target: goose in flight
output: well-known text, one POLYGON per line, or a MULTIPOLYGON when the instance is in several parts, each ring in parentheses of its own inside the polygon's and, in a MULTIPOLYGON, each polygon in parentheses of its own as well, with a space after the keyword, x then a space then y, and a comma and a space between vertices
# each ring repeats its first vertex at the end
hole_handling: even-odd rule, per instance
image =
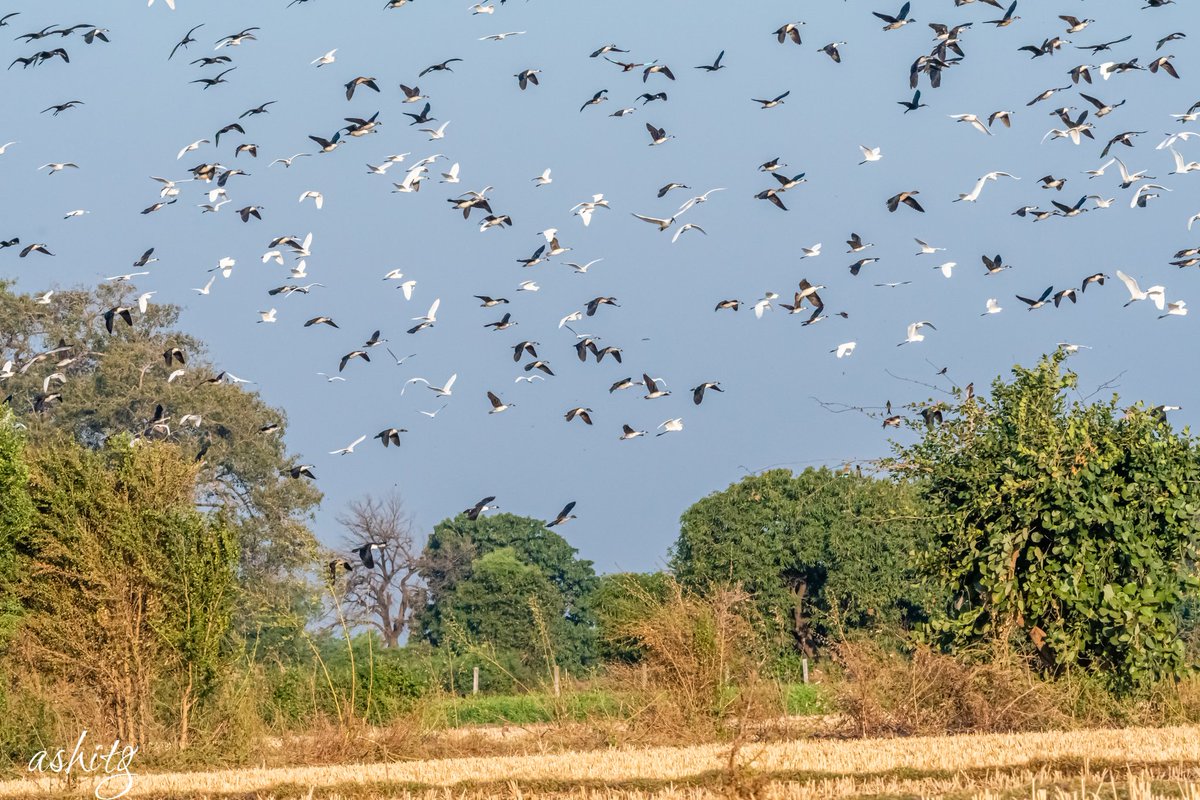
POLYGON ((1033 299, 1018 295, 1016 295, 1016 298, 1027 304, 1029 311, 1035 310, 1046 305, 1053 292, 1053 287, 1051 286, 1045 289, 1037 299, 1033 299))
POLYGON ((529 84, 540 85, 537 75, 543 71, 539 69, 525 69, 513 76, 517 78, 519 86, 522 91, 526 90, 529 84))
POLYGON ((886 23, 883 30, 888 31, 896 30, 917 20, 908 18, 911 3, 905 2, 898 13, 894 16, 878 12, 872 12, 873 15, 886 23))
POLYGON ((647 122, 646 128, 652 140, 650 146, 660 145, 675 137, 673 134, 669 135, 666 133, 665 129, 657 127, 647 122))
POLYGON ((782 93, 769 100, 752 98, 752 102, 759 103, 762 109, 767 109, 774 108, 784 103, 785 98, 790 95, 790 90, 782 93))
POLYGON ((590 415, 593 409, 581 407, 570 408, 564 415, 565 422, 570 422, 577 418, 589 426, 593 425, 590 415))
POLYGON ((356 358, 360 358, 366 362, 370 362, 369 354, 363 350, 355 350, 343 356, 340 361, 339 366, 339 373, 343 371, 348 363, 356 358))
POLYGON ((792 42, 798 45, 802 45, 800 30, 800 26, 807 24, 802 21, 791 22, 786 23, 773 32, 777 39, 778 43, 783 44, 790 38, 792 42))
POLYGON ((671 393, 669 390, 661 389, 656 381, 644 373, 642 382, 648 393, 642 399, 658 399, 669 396, 671 393))
POLYGON ((561 510, 554 520, 546 524, 546 528, 551 528, 562 524, 570 520, 578 518, 571 512, 576 505, 576 501, 571 501, 561 510))
POLYGON ((886 205, 889 211, 894 213, 902 203, 916 211, 922 213, 926 212, 915 198, 919 191, 913 190, 901 192, 893 196, 886 201, 886 205))
POLYGON ((497 395, 490 391, 487 391, 487 396, 491 404, 492 408, 488 413, 493 414, 501 413, 515 406, 515 403, 504 403, 497 395))

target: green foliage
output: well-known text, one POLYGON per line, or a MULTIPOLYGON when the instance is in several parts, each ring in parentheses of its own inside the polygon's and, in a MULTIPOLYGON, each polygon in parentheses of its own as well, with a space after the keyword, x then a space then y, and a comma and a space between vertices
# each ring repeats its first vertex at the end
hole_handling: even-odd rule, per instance
MULTIPOLYGON (((18 548, 25 540, 33 520, 33 508, 28 492, 28 469, 23 456, 23 444, 11 413, 0 406, 0 649, 2 649, 19 617, 20 607, 14 585, 20 570, 18 548)), ((0 698, 4 690, 0 685, 0 698)))
POLYGON ((190 458, 202 452, 197 502, 222 511, 239 536, 240 607, 235 621, 248 636, 261 628, 275 638, 282 634, 270 629, 281 619, 293 619, 301 627, 316 607, 299 575, 311 565, 317 544, 306 524, 321 495, 309 482, 282 477, 280 471, 291 459, 283 443, 284 415, 265 404, 257 394, 228 383, 203 383, 221 371, 208 361, 203 342, 178 330, 179 307, 153 303, 145 315, 136 315, 134 328, 120 324, 108 335, 101 320, 104 310, 120 305, 131 306, 138 290, 130 284, 103 284, 91 290, 58 290, 50 305, 37 305, 0 280, 0 361, 32 366, 5 381, 5 393, 11 393, 14 412, 27 429, 30 446, 52 445, 64 432, 85 447, 98 448, 112 435, 142 436, 159 403, 172 418, 169 438, 190 458), (43 381, 54 372, 66 376, 60 397, 39 414, 34 403, 43 392, 43 381), (185 353, 186 365, 166 364, 162 353, 176 346, 185 353), (202 416, 200 427, 178 425, 178 417, 190 413, 202 416), (280 425, 280 432, 266 435, 259 430, 267 424, 280 425), (61 343, 65 351, 33 361, 61 343), (187 372, 168 384, 170 372, 182 368, 187 372))
POLYGON ((440 522, 431 534, 422 556, 421 576, 427 583, 429 605, 417 615, 422 638, 436 646, 454 644, 460 651, 467 645, 489 644, 496 653, 516 653, 527 668, 539 664, 543 675, 549 650, 558 664, 573 669, 590 665, 595 661, 595 632, 590 600, 596 581, 591 562, 576 558, 577 551, 559 535, 545 528, 543 521, 509 514, 500 514, 471 521, 462 516, 440 522))
POLYGON ((598 625, 598 654, 604 662, 634 663, 641 660, 646 652, 628 632, 636 626, 636 622, 646 618, 666 600, 670 591, 669 578, 665 573, 616 573, 599 576, 590 602, 598 625))
POLYGON ((195 509, 196 467, 171 444, 144 442, 134 446, 127 440, 115 440, 101 450, 88 450, 66 439, 31 451, 30 493, 36 514, 24 548, 25 565, 16 588, 23 609, 19 645, 14 656, 20 666, 100 702, 106 721, 124 738, 140 741, 159 719, 158 703, 169 706, 185 746, 190 711, 213 690, 223 665, 222 655, 232 618, 237 558, 236 534, 217 517, 202 514, 195 509))
POLYGON ((452 646, 483 645, 497 652, 519 655, 523 668, 521 676, 538 673, 545 675, 548 664, 554 661, 558 644, 570 652, 571 623, 561 614, 564 604, 561 594, 540 569, 521 560, 513 548, 500 548, 474 560, 471 575, 457 584, 453 593, 443 604, 443 617, 460 630, 461 640, 449 642, 452 646))
POLYGON ((1200 526, 1200 453, 1187 431, 1175 433, 1159 414, 1135 407, 1121 415, 1116 397, 1106 403, 1067 402, 1066 392, 1076 386, 1076 375, 1061 368, 1065 354, 1060 351, 1031 369, 1015 367, 1013 382, 994 381, 991 399, 967 398, 948 411, 946 424, 926 431, 921 442, 899 449, 896 466, 913 474, 931 511, 936 540, 927 557, 928 574, 948 587, 946 604, 932 622, 931 637, 955 651, 984 641, 999 641, 1038 659, 1045 671, 1054 675, 1075 667, 1102 676, 1117 690, 1145 687, 1158 678, 1181 675, 1186 665, 1180 622, 1183 601, 1199 586, 1193 569, 1200 526))
POLYGON ((831 713, 835 708, 834 700, 830 695, 829 690, 818 684, 795 683, 784 685, 786 714, 794 716, 813 716, 831 713))
POLYGON ((434 723, 443 727, 455 727, 469 725, 486 725, 506 723, 520 725, 552 722, 564 716, 568 719, 579 721, 622 717, 627 710, 620 697, 604 691, 589 691, 567 694, 558 700, 549 694, 494 695, 471 697, 455 697, 436 703, 433 708, 435 716, 434 723))
POLYGON ((919 546, 922 528, 916 521, 920 515, 911 489, 903 484, 811 467, 798 475, 786 470, 773 470, 751 476, 694 504, 682 515, 680 535, 672 551, 671 565, 683 586, 696 591, 725 582, 741 583, 754 597, 766 636, 781 654, 798 647, 810 654, 823 639, 857 631, 889 636, 921 619, 925 598, 917 587, 910 554, 919 546))

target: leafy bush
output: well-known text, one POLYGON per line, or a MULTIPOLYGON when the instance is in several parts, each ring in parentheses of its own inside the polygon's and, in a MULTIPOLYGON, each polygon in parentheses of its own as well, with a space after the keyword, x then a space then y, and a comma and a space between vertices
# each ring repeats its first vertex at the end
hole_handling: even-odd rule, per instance
POLYGON ((1200 532, 1200 453, 1189 433, 1174 433, 1161 413, 1134 407, 1122 414, 1116 399, 1094 404, 1066 400, 1065 393, 1076 386, 1076 375, 1061 368, 1065 354, 1061 350, 1032 369, 1015 368, 1013 382, 994 381, 991 400, 966 396, 953 408, 944 409, 945 424, 928 428, 920 442, 900 449, 895 465, 913 476, 928 507, 935 540, 926 560, 926 573, 945 590, 946 602, 932 622, 930 640, 958 652, 995 640, 1037 660, 1046 674, 1059 675, 1074 667, 1100 677, 1118 692, 1129 692, 1187 672, 1186 645, 1180 634, 1184 601, 1200 587, 1194 569, 1200 532))

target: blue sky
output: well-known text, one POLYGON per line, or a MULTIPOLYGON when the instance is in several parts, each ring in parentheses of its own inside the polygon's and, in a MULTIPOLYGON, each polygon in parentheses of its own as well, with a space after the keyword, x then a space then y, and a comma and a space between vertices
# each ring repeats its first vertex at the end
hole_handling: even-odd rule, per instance
MULTIPOLYGON (((603 571, 661 566, 688 504, 756 470, 870 460, 888 454, 888 432, 862 413, 829 413, 811 398, 869 407, 925 400, 930 390, 897 377, 951 386, 934 372, 978 387, 1068 340, 1092 347, 1071 359, 1084 395, 1115 376, 1124 399, 1184 406, 1172 419, 1186 426, 1199 408, 1197 381, 1179 366, 1195 319, 1163 319, 1147 301, 1130 306, 1115 270, 1167 288, 1168 300, 1195 298, 1196 271, 1168 265, 1174 251, 1200 245, 1200 230, 1184 224, 1200 207, 1195 175, 1176 175, 1162 134, 1188 128, 1171 118, 1199 99, 1186 39, 1154 52, 1156 40, 1198 19, 1186 3, 1145 11, 1139 1, 1020 3, 1020 21, 1001 29, 982 24, 998 11, 981 3, 913 2, 914 24, 886 34, 870 11, 897 12, 885 3, 512 2, 472 17, 465 2, 414 2, 386 12, 379 2, 178 0, 176 11, 134 0, 102 4, 66 0, 6 4, 21 14, 0 31, 6 60, 62 44, 72 60, 0 73, 5 103, 0 142, 19 141, 0 157, 0 178, 9 197, 0 237, 47 242, 57 258, 18 260, 13 249, 0 253, 0 273, 28 292, 90 284, 123 271, 150 245, 160 259, 136 287, 184 307, 182 326, 209 341, 214 363, 244 378, 290 418, 289 445, 320 477, 319 537, 337 544, 336 514, 353 497, 398 489, 422 530, 491 494, 505 511, 550 519, 570 499, 579 518, 559 530, 603 571), (1042 141, 1060 104, 1089 109, 1075 88, 1027 108, 1042 89, 1068 85, 1071 66, 1173 54, 1183 80, 1139 70, 1080 88, 1121 108, 1096 122, 1096 142, 1042 141), (961 39, 967 58, 922 98, 930 107, 904 115, 909 63, 933 46, 927 22, 975 23, 961 39), (187 168, 212 160, 248 171, 228 184, 232 202, 215 215, 199 213, 206 185, 185 182, 179 203, 143 217, 160 187, 148 177, 188 178, 187 168), (788 299, 801 277, 822 285, 827 311, 849 313, 805 328, 799 315, 713 312, 722 298, 752 303, 770 289, 788 299), (1170 189, 1144 209, 1131 209, 1114 167, 1089 181, 1107 138, 1126 129, 1148 132, 1114 153, 1170 189), (308 280, 326 284, 306 296, 268 297, 265 290, 287 282, 287 268, 259 262, 272 237, 314 235, 308 280), (574 327, 624 351, 625 363, 581 364, 559 319, 599 295, 618 300, 574 327), (286 169, 269 161, 315 150, 308 135, 330 136, 347 118, 379 111, 382 129, 286 169), (482 234, 450 209, 445 199, 490 185, 492 206, 515 226, 482 234), (1115 278, 1074 305, 1027 312, 1014 296, 1073 286, 1098 270, 1115 278), (1072 204, 1085 193, 1117 198, 1111 208, 1035 223, 1010 214, 1021 205, 1072 204), (398 84, 420 85, 447 137, 434 143, 408 123, 398 84), (777 156, 809 181, 783 194, 788 213, 752 197, 775 182, 756 167, 777 156), (723 187, 682 217, 708 233, 688 232, 677 241, 630 215, 669 216, 688 196, 723 187), (514 384, 513 344, 532 339, 558 375, 543 382, 514 384), (54 38, 28 44, 7 41, 26 31, 85 22, 110 29, 111 44, 54 38), (608 42, 632 51, 624 59, 669 64, 678 80, 621 70, 588 54, 608 42), (381 347, 346 368, 344 384, 321 379, 377 328, 397 355, 417 354, 397 368, 381 347), (177 151, 271 99, 270 113, 241 120, 246 129, 176 160, 177 151), (610 383, 644 372, 665 379, 671 397, 644 401, 638 388, 609 395, 610 383), (1014 110, 1013 127, 987 136, 946 115, 1014 110), (409 429, 399 452, 368 441, 345 458, 325 454, 391 425, 409 429), (238 68, 210 91, 188 82, 223 69, 188 65, 191 59, 226 53, 238 68), (411 162, 441 152, 420 193, 392 194, 411 162), (520 267, 552 226, 572 252, 528 269, 520 267), (844 242, 856 230, 881 260, 852 278, 844 242), (675 416, 685 420, 683 432, 618 442, 622 423, 646 431, 675 416), (988 184, 977 204, 951 202, 991 169, 1021 177, 988 184), (586 229, 569 209, 597 192, 611 202, 586 229), (457 372, 453 396, 441 402, 419 384, 399 395, 406 379, 421 376, 438 385, 457 372), (225 255, 239 263, 205 298, 192 292, 225 255), (1055 55, 1032 59, 1017 48, 1059 35, 1073 40, 1055 55), (886 197, 915 188, 927 213, 885 210, 886 197), (438 325, 411 337, 403 332, 439 297, 438 325), (772 30, 802 18, 803 46, 776 43, 772 30), (418 282, 411 302, 381 276, 394 268, 418 282), (252 25, 258 40, 213 52, 217 39, 252 25), (382 93, 360 89, 348 103, 342 85, 358 75, 377 77, 382 93), (937 325, 920 344, 896 346, 917 319, 937 325), (367 174, 365 164, 411 152, 386 178, 367 174), (1085 31, 1067 36, 1059 12, 1098 18, 1085 31), (1015 268, 986 277, 979 257, 1000 252, 1015 268), (690 388, 718 380, 726 391, 693 406, 690 388), (1133 37, 1097 58, 1072 46, 1115 39, 1133 37), (573 405, 593 408, 594 427, 562 420, 573 405), (678 137, 659 147, 648 147, 647 121, 678 137), (262 205, 264 220, 243 224, 232 211, 247 204, 262 205), (196 43, 167 61, 173 43, 200 22, 196 43), (520 92, 514 73, 541 68, 541 84, 520 92), (504 333, 483 328, 506 311, 520 324, 504 333), (82 167, 48 177, 39 164, 71 160, 82 167), (416 74, 446 58, 462 58, 452 73, 416 74), (860 166, 859 145, 882 147, 883 160, 860 166), (40 109, 75 98, 86 104, 54 117, 40 109), (488 389, 517 407, 489 416, 488 389), (766 111, 749 101, 786 92, 786 104, 766 111), (459 162, 462 184, 440 185, 439 172, 459 162), (1046 173, 1069 179, 1062 193, 1038 187, 1046 173), (332 316, 341 329, 300 327, 317 314, 332 316), (696 70, 723 50, 727 69, 711 74, 696 70), (475 294, 507 297, 508 306, 480 309, 475 294), (324 209, 295 200, 307 189, 324 193, 324 209), (581 277, 563 263, 604 259, 581 277), (947 251, 917 257, 915 236, 947 251), (258 159, 232 153, 242 141, 259 144, 258 159), (856 340, 855 354, 839 361, 829 350, 856 340), (670 100, 643 105, 636 96, 666 90, 670 100), (309 62, 335 47, 337 61, 318 69, 309 62), (656 199, 658 188, 673 180, 691 186, 656 199), (999 298, 1002 314, 980 317, 989 297, 999 298), (818 50, 840 40, 841 65, 818 50), (824 254, 801 261, 800 248, 818 242, 824 254), (280 321, 258 325, 258 311, 273 307, 280 321), (934 268, 946 260, 959 264, 948 281, 934 268), (548 167, 554 183, 540 188, 531 180, 548 167), (610 101, 578 111, 601 88, 610 101), (537 280, 539 293, 516 292, 522 280, 537 280), (526 30, 500 43, 479 37, 526 30)), ((1200 140, 1175 144, 1188 160, 1200 159, 1200 140)), ((175 414, 189 413, 184 395, 172 401, 175 414)))

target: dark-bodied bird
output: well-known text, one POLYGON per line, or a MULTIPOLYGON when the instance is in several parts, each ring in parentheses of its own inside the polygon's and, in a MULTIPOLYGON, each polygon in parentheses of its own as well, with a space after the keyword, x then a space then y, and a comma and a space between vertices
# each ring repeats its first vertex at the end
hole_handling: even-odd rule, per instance
POLYGON ((435 72, 446 71, 453 72, 453 69, 449 66, 451 63, 464 61, 460 58, 451 58, 439 63, 428 66, 419 73, 418 77, 422 77, 430 73, 435 72))
POLYGON ((789 90, 769 100, 752 98, 752 102, 760 103, 762 109, 767 109, 776 107, 783 104, 785 98, 790 95, 790 90, 789 90))
POLYGON ((114 333, 114 324, 117 317, 124 320, 128 326, 132 327, 133 323, 131 311, 134 309, 130 307, 119 306, 108 309, 103 316, 107 332, 110 334, 114 333))
POLYGON ((663 75, 674 82, 675 78, 673 73, 667 65, 663 65, 652 63, 647 65, 643 73, 643 83, 647 82, 650 75, 658 73, 663 75))
POLYGON ((364 86, 378 93, 380 90, 374 77, 358 76, 345 84, 346 96, 347 100, 351 100, 359 86, 364 86))
POLYGON ((202 23, 190 29, 174 46, 168 58, 169 61, 181 47, 186 49, 188 44, 198 41, 191 35, 197 30, 205 24, 202 23))
POLYGON ((1005 27, 1022 18, 1014 15, 1017 5, 1017 0, 1015 0, 1007 9, 1003 17, 997 20, 986 20, 984 24, 992 24, 998 28, 1005 27))
POLYGON ((385 448, 391 446, 400 447, 401 443, 400 438, 400 433, 406 433, 407 429, 391 427, 376 434, 373 438, 379 439, 385 448))
POLYGON ((339 372, 343 371, 346 365, 352 360, 356 358, 360 358, 368 363, 371 361, 368 353, 362 350, 355 350, 343 356, 340 361, 339 366, 339 372))
POLYGON ((693 68, 704 70, 711 73, 726 67, 721 63, 725 54, 725 50, 722 50, 711 65, 700 65, 693 68))
POLYGON ((1053 292, 1053 287, 1051 286, 1045 289, 1038 299, 1032 299, 1017 295, 1016 298, 1027 304, 1030 311, 1043 307, 1047 302, 1053 292))
POLYGON ((513 76, 517 78, 519 87, 522 91, 526 90, 529 84, 540 85, 537 75, 541 73, 541 69, 526 69, 513 76))
POLYGON ((546 528, 551 528, 562 524, 566 522, 578 518, 572 512, 577 502, 571 501, 561 510, 554 520, 546 524, 546 528))
POLYGON ((490 505, 497 498, 494 496, 489 496, 482 499, 472 506, 462 512, 469 520, 474 521, 478 519, 481 514, 487 511, 499 509, 499 505, 490 505))
POLYGON ((802 44, 800 31, 800 27, 807 23, 798 21, 786 23, 773 32, 776 37, 778 42, 783 45, 789 37, 796 45, 802 44))
POLYGON ((382 542, 368 542, 354 550, 364 567, 371 569, 375 568, 374 552, 384 549, 386 543, 382 542))
POLYGON ((590 415, 593 409, 581 407, 576 407, 568 410, 564 415, 564 419, 569 423, 577 417, 589 426, 593 424, 590 415))
POLYGON ((897 15, 890 15, 879 12, 872 12, 873 15, 886 23, 883 29, 885 31, 890 31, 898 29, 917 20, 908 18, 911 3, 905 1, 897 15))
POLYGON ((709 390, 723 393, 719 382, 703 382, 692 390, 693 394, 693 401, 695 405, 700 405, 704 397, 706 390, 709 390))
POLYGON ((74 100, 63 103, 52 105, 39 113, 45 113, 48 111, 53 111, 52 116, 57 116, 62 112, 83 104, 85 102, 78 100, 74 100))
POLYGON ((241 114, 238 119, 241 119, 250 116, 254 116, 269 113, 268 108, 269 106, 278 102, 279 101, 268 101, 256 107, 249 109, 241 114))
POLYGON ((905 114, 923 107, 928 107, 928 104, 920 103, 921 93, 918 89, 914 95, 911 101, 897 101, 897 103, 905 107, 905 114))
POLYGON ((594 94, 591 99, 585 102, 580 108, 580 113, 589 106, 593 105, 597 105, 607 100, 606 96, 608 91, 607 89, 602 89, 594 94))
POLYGON ((650 146, 660 145, 671 139, 676 137, 673 135, 668 135, 664 129, 656 127, 648 122, 646 128, 652 140, 650 146))
POLYGON ((237 67, 232 67, 220 73, 214 78, 203 78, 191 81, 189 83, 203 83, 204 85, 203 89, 206 90, 220 84, 229 82, 225 80, 224 76, 237 69, 237 67))
POLYGON ((914 190, 910 191, 905 191, 891 197, 886 202, 889 212, 895 212, 898 208, 900 204, 906 205, 916 211, 922 213, 925 211, 915 198, 919 191, 914 190))

